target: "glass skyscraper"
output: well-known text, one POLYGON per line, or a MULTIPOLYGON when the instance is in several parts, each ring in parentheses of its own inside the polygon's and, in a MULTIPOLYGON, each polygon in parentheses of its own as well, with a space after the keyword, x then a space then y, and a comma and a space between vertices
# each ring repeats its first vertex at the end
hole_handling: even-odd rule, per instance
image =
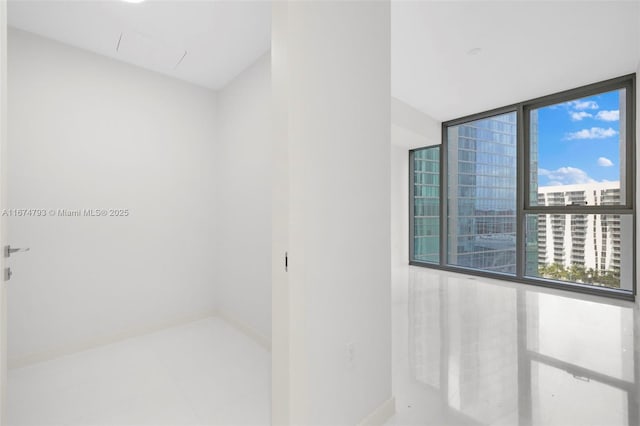
POLYGON ((516 190, 517 184, 516 113, 512 112, 469 122, 448 128, 447 154, 448 162, 448 243, 447 264, 482 270, 512 274, 516 273, 516 190))
POLYGON ((414 209, 413 215, 414 219, 414 251, 413 256, 415 260, 433 263, 439 263, 440 228, 439 223, 440 211, 440 173, 439 167, 440 151, 439 145, 414 151, 413 161, 414 209))

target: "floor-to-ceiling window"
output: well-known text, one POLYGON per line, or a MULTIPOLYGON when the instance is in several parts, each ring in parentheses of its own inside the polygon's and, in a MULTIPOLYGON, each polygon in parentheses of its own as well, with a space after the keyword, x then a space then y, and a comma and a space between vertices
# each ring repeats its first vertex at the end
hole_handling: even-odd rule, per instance
POLYGON ((417 149, 410 152, 411 178, 410 262, 414 264, 589 292, 595 292, 632 299, 635 292, 635 265, 633 261, 635 226, 634 167, 635 159, 634 104, 635 75, 630 75, 443 123, 442 146, 417 149))

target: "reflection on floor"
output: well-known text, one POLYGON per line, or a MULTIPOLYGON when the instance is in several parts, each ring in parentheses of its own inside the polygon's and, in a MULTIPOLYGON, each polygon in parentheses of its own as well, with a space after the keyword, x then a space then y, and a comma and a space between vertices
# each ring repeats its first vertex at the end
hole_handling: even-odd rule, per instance
POLYGON ((393 297, 394 392, 398 411, 388 425, 439 425, 596 426, 639 425, 639 316, 634 304, 578 294, 440 272, 418 267, 405 267, 394 272, 393 297))
POLYGON ((270 358, 268 352, 243 334, 219 319, 210 318, 57 359, 10 371, 8 378, 9 425, 209 425, 265 425, 270 423, 270 358))

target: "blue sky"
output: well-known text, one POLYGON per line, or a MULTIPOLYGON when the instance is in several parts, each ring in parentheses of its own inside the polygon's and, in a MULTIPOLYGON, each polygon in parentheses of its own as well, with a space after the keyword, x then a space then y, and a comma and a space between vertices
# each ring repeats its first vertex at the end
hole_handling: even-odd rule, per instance
POLYGON ((616 181, 620 180, 619 98, 624 92, 615 91, 538 109, 539 161, 539 186, 609 181, 616 181))

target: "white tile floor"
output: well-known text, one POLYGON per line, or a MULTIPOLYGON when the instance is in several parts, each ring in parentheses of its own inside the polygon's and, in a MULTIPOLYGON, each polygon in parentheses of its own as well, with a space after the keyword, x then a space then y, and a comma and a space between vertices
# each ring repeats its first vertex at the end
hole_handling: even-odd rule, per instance
POLYGON ((200 425, 266 425, 270 423, 270 355, 266 350, 225 322, 216 318, 209 318, 187 324, 23 368, 10 370, 8 378, 8 415, 9 425, 200 425))
POLYGON ((389 421, 389 425, 474 425, 599 426, 639 426, 640 340, 640 316, 637 305, 565 292, 447 273, 416 267, 404 267, 393 272, 393 350, 394 390, 398 413, 389 421))
MULTIPOLYGON (((640 316, 637 305, 598 298, 411 267, 394 270, 393 289, 393 371, 397 413, 387 425, 598 426, 639 426, 640 340, 640 316)), ((9 425, 269 425, 270 363, 269 353, 225 322, 211 318, 9 372, 9 425)))

